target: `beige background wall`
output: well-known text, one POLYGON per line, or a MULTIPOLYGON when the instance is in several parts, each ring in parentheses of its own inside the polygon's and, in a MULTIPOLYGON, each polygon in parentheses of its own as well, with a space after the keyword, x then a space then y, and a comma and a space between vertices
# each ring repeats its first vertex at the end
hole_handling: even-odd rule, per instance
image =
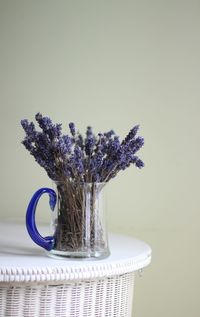
MULTIPOLYGON (((88 124, 93 126, 96 132, 113 128, 122 138, 134 124, 140 123, 141 127, 140 134, 144 136, 146 144, 140 154, 146 165, 145 169, 139 170, 132 168, 119 175, 109 186, 108 218, 110 230, 134 236, 144 240, 150 244, 153 250, 153 260, 142 279, 137 278, 134 307, 135 317, 200 317, 199 291, 200 275, 199 271, 200 261, 199 249, 200 205, 199 184, 200 138, 200 92, 199 88, 200 80, 200 1, 191 1, 164 0, 118 1, 16 0, 0 0, 0 174, 1 178, 0 187, 1 198, 0 219, 11 218, 18 219, 23 218, 29 198, 38 187, 51 185, 47 176, 20 144, 23 134, 19 121, 23 118, 33 119, 37 110, 49 116, 56 122, 68 123, 73 120, 82 132, 88 124)), ((39 218, 48 221, 49 217, 48 211, 41 212, 39 218)))

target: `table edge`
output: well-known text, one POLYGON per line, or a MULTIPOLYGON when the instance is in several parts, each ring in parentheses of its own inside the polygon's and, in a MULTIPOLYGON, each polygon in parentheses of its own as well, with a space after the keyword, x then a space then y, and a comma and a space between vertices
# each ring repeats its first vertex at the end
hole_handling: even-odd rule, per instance
POLYGON ((78 265, 61 267, 44 267, 24 268, 20 267, 0 268, 0 286, 3 283, 44 283, 50 282, 53 284, 59 282, 66 282, 84 280, 97 279, 119 275, 140 270, 149 265, 151 261, 151 249, 149 252, 137 258, 132 259, 132 258, 109 262, 109 263, 103 262, 105 263, 90 262, 90 265, 82 263, 78 265))

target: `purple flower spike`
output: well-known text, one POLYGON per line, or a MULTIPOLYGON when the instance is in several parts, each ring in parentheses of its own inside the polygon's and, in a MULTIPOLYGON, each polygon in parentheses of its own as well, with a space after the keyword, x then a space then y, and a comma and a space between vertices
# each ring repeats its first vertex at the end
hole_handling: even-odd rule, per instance
POLYGON ((71 153, 72 142, 70 137, 67 135, 65 135, 60 138, 56 147, 57 147, 58 151, 61 151, 59 152, 63 154, 63 155, 71 153))
POLYGON ((76 141, 77 145, 81 148, 82 151, 84 148, 84 140, 81 134, 78 134, 77 143, 76 141))
POLYGON ((126 137, 123 142, 123 144, 126 144, 133 139, 134 139, 139 129, 139 125, 134 126, 132 129, 131 129, 129 133, 126 137))
POLYGON ((129 148, 134 155, 144 144, 144 138, 142 137, 138 137, 134 140, 130 141, 129 145, 128 143, 129 148))
POLYGON ((31 139, 33 139, 35 137, 36 133, 35 127, 33 122, 31 122, 29 123, 27 119, 23 119, 25 120, 21 120, 21 124, 23 128, 26 133, 27 136, 31 139))
POLYGON ((53 125, 51 119, 47 117, 43 117, 41 113, 37 113, 35 117, 36 121, 38 122, 41 129, 46 133, 47 133, 49 129, 51 129, 53 125))
POLYGON ((34 148, 33 147, 31 142, 29 138, 25 138, 22 142, 22 143, 28 151, 32 152, 34 148))
POLYGON ((69 122, 70 133, 71 131, 72 136, 75 136, 76 132, 75 125, 72 121, 70 124, 69 122))
POLYGON ((86 131, 86 135, 88 139, 89 138, 93 136, 92 127, 90 126, 88 126, 86 131))
POLYGON ((96 141, 95 135, 93 134, 92 129, 90 126, 88 126, 86 132, 85 147, 85 151, 86 155, 90 156, 92 153, 93 152, 96 141))
POLYGON ((113 130, 111 130, 105 133, 104 134, 107 138, 111 138, 115 133, 113 130))
POLYGON ((92 137, 90 137, 86 139, 85 147, 85 151, 86 155, 89 155, 87 156, 91 155, 94 148, 95 143, 95 139, 92 137))
POLYGON ((51 119, 47 117, 43 117, 41 113, 37 113, 35 117, 35 118, 38 123, 40 127, 43 131, 50 139, 51 140, 53 140, 60 137, 61 133, 61 124, 54 125, 51 120, 51 119))
POLYGON ((84 171, 84 167, 82 157, 82 152, 81 150, 77 145, 74 150, 74 163, 76 168, 81 175, 84 171))
POLYGON ((56 124, 55 127, 55 137, 59 139, 59 138, 61 135, 62 128, 62 124, 56 124))
POLYGON ((144 164, 142 160, 140 159, 138 159, 135 164, 140 170, 142 167, 144 167, 144 164))

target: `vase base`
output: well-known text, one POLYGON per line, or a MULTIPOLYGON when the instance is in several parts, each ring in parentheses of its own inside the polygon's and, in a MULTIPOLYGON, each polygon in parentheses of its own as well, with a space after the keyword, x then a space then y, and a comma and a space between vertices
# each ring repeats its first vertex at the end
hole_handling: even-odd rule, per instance
POLYGON ((46 253, 49 257, 57 259, 62 259, 62 260, 66 259, 75 260, 87 260, 85 261, 92 260, 101 260, 107 258, 110 254, 109 250, 99 251, 86 252, 76 251, 72 252, 66 251, 50 250, 52 251, 46 251, 46 253))

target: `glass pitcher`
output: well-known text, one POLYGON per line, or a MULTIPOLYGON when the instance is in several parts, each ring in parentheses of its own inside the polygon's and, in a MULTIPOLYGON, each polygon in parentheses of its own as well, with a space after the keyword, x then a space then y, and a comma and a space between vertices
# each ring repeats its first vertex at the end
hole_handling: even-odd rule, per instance
POLYGON ((54 183, 54 189, 48 188, 41 188, 34 194, 28 206, 26 216, 26 224, 29 235, 35 243, 44 248, 49 256, 62 258, 66 257, 71 258, 82 258, 99 259, 107 257, 110 253, 109 249, 106 222, 105 187, 106 183, 77 183, 73 181, 59 181, 54 183), (35 215, 37 204, 41 196, 46 193, 49 195, 49 204, 52 211, 52 236, 42 237, 39 233, 35 221, 35 215))

